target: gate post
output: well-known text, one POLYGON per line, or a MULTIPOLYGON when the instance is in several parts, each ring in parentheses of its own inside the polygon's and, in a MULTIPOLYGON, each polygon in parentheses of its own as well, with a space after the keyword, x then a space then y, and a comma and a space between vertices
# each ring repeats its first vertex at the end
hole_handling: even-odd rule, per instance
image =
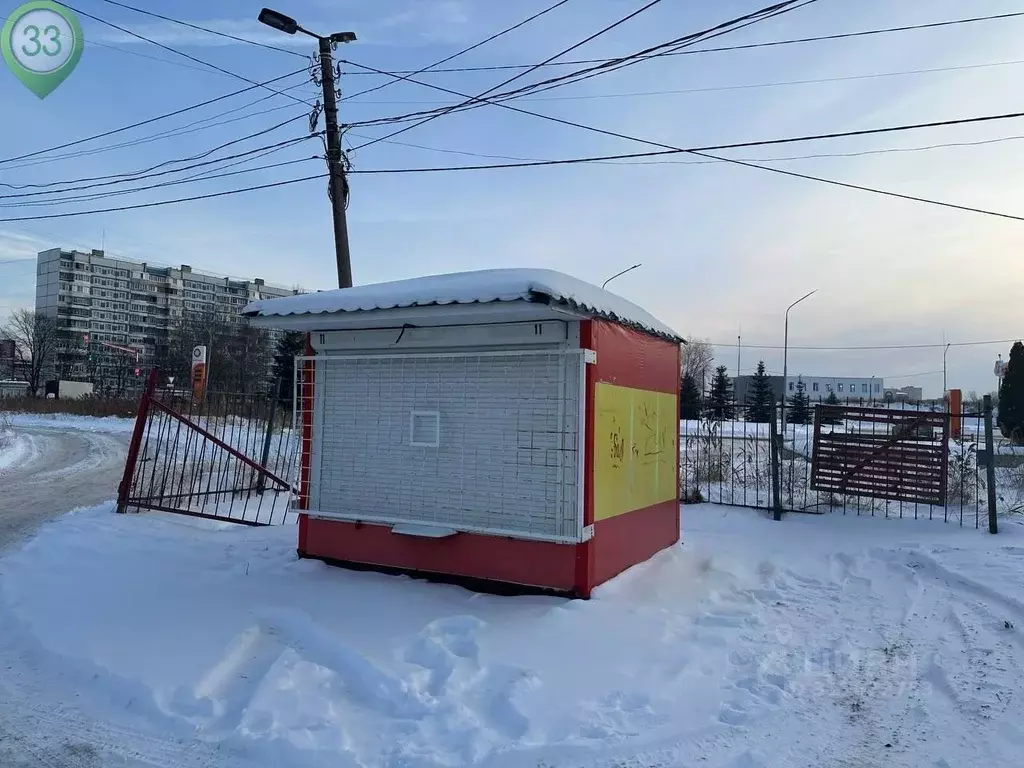
POLYGON ((985 441, 987 458, 986 467, 986 478, 989 526, 989 533, 998 534, 998 526, 996 512, 995 462, 993 428, 993 407, 991 395, 985 394, 984 399, 985 441))
POLYGON ((146 386, 140 399, 138 412, 126 458, 124 473, 118 491, 117 513, 126 513, 128 499, 137 464, 140 447, 147 422, 151 399, 154 393, 159 372, 159 368, 153 368, 150 372, 146 386))
POLYGON ((781 484, 781 463, 780 459, 781 447, 781 439, 779 435, 776 420, 777 412, 774 402, 771 409, 770 428, 770 456, 773 502, 773 520, 782 521, 781 484))
MULTIPOLYGON (((281 379, 278 379, 275 385, 272 399, 270 405, 270 409, 261 458, 261 464, 265 469, 268 465, 272 442, 273 429, 281 386, 281 379)), ((257 485, 257 493, 262 494, 265 489, 265 476, 260 474, 257 485)))

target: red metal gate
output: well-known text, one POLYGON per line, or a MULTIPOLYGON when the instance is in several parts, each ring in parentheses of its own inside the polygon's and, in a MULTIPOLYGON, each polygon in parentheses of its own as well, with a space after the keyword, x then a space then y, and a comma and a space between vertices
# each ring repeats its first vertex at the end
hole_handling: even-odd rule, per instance
POLYGON ((143 393, 118 495, 118 512, 148 509, 252 525, 272 525, 295 521, 290 507, 299 442, 290 422, 289 406, 279 404, 277 398, 268 394, 207 392, 199 402, 188 392, 156 389, 158 371, 153 370, 143 393))

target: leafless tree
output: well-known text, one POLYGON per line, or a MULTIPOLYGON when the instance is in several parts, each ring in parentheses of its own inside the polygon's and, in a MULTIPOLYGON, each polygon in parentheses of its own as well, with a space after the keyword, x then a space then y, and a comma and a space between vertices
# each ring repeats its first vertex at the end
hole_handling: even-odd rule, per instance
POLYGON ((266 378, 271 365, 273 350, 266 331, 218 313, 187 314, 177 319, 169 331, 167 347, 158 356, 156 362, 166 375, 173 375, 177 380, 186 381, 190 378, 193 347, 201 345, 208 347, 208 385, 211 390, 241 392, 262 391, 267 388, 266 378))
POLYGON ((710 382, 714 359, 713 349, 709 341, 696 338, 691 338, 684 344, 682 354, 682 375, 690 377, 703 393, 710 382))
POLYGON ((57 355, 59 343, 59 334, 56 323, 53 319, 26 309, 22 309, 15 312, 3 330, 6 336, 15 342, 15 358, 23 363, 27 376, 27 381, 32 397, 37 396, 45 381, 45 377, 52 371, 57 355))

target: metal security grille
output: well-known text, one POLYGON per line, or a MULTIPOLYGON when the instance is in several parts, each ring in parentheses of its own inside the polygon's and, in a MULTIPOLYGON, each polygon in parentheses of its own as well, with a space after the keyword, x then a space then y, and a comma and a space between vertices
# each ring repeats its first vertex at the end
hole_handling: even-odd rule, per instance
POLYGON ((580 541, 582 537, 583 354, 578 350, 300 357, 296 364, 296 430, 307 424, 310 458, 309 483, 301 492, 311 514, 340 519, 391 524, 413 524, 550 541, 580 541))

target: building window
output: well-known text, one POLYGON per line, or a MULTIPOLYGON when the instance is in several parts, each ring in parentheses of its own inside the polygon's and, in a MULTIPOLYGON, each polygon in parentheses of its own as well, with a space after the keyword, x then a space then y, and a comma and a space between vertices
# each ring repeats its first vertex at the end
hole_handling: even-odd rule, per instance
POLYGON ((856 391, 856 387, 855 383, 850 383, 849 388, 849 392, 853 395, 856 391))
POLYGON ((420 447, 439 447, 439 411, 421 411, 415 410, 411 412, 410 425, 410 445, 420 447))
POLYGON ((819 382, 813 382, 812 385, 812 391, 817 392, 819 391, 819 382))
POLYGON ((842 382, 839 382, 838 385, 838 392, 842 393, 844 391, 842 382))
POLYGON ((876 382, 874 385, 874 390, 876 393, 880 391, 880 384, 876 382))
POLYGON ((868 383, 862 383, 861 388, 862 393, 868 393, 869 391, 869 387, 868 383))
POLYGON ((788 381, 788 388, 790 392, 794 391, 794 382, 790 381, 789 383, 788 381))

